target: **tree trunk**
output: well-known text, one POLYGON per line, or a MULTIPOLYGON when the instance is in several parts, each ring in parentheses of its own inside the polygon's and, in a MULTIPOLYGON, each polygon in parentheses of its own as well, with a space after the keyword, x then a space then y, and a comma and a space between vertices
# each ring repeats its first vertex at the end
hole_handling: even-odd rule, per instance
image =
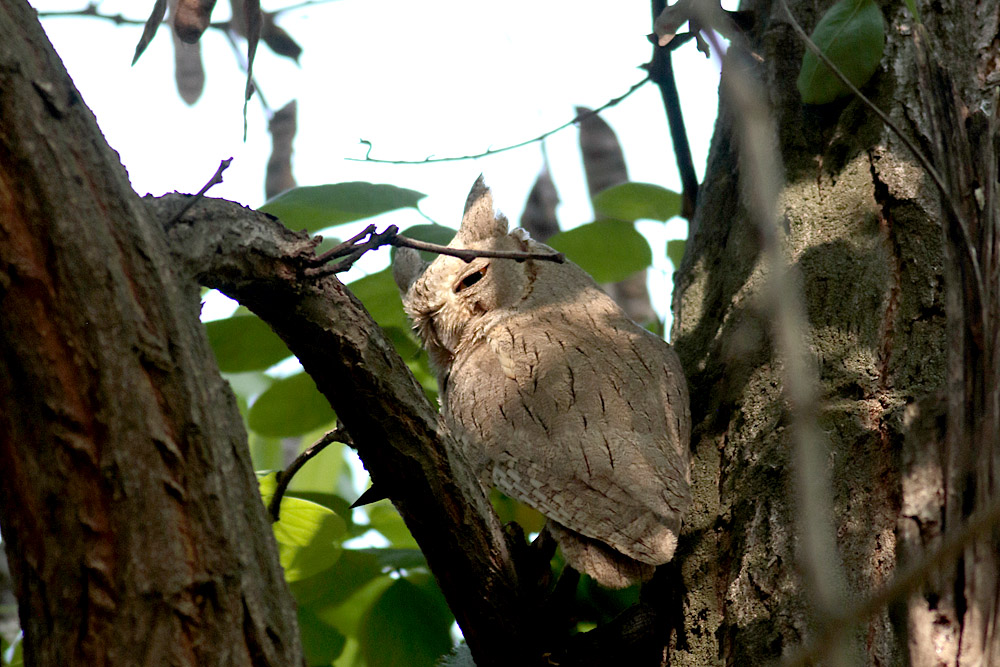
POLYGON ((0 519, 20 609, 27 665, 298 665, 302 661, 293 602, 284 583, 270 527, 266 521, 234 397, 220 377, 199 318, 197 285, 175 270, 159 223, 151 218, 41 30, 34 11, 22 0, 0 0, 0 359, 0 519))
MULTIPOLYGON (((969 415, 960 437, 943 426, 949 408, 941 397, 949 386, 949 349, 961 359, 945 330, 965 315, 946 303, 945 276, 950 256, 967 254, 954 243, 940 193, 912 153, 863 103, 853 97, 820 107, 804 107, 794 86, 804 47, 789 25, 781 3, 751 2, 757 17, 750 44, 763 61, 750 72, 737 72, 728 61, 723 75, 756 76, 770 103, 783 170, 778 209, 784 250, 800 285, 809 327, 805 334, 819 374, 820 426, 826 435, 838 553, 830 555, 831 578, 841 563, 847 579, 844 613, 889 582, 898 566, 932 552, 976 510, 992 506, 997 436, 978 415, 969 415)), ((706 176, 675 294, 674 339, 692 389, 695 507, 689 517, 680 555, 684 586, 684 621, 671 648, 670 665, 757 664, 792 654, 802 643, 818 639, 815 610, 801 576, 802 544, 796 525, 789 416, 783 393, 783 360, 772 350, 770 313, 763 295, 769 272, 760 255, 758 229, 747 208, 748 175, 738 156, 739 107, 723 93, 706 176)), ((920 32, 902 3, 885 5, 888 40, 881 68, 863 90, 946 172, 967 150, 970 178, 949 181, 952 196, 975 218, 974 187, 982 185, 983 211, 996 208, 994 134, 997 9, 996 3, 921 3, 930 57, 954 82, 956 97, 946 87, 931 89, 919 63, 920 32), (987 130, 937 151, 934 138, 971 116, 969 110, 985 110, 987 130)), ((998 647, 994 629, 998 593, 995 542, 982 538, 936 571, 859 621, 846 635, 865 664, 965 665, 996 664, 998 647)), ((966 363, 958 378, 959 405, 964 399, 962 379, 995 397, 995 358, 983 353, 989 362, 966 363)), ((793 13, 809 32, 830 4, 788 0, 793 13)), ((985 265, 987 284, 997 278, 985 265)), ((986 336, 987 353, 996 344, 986 336)))

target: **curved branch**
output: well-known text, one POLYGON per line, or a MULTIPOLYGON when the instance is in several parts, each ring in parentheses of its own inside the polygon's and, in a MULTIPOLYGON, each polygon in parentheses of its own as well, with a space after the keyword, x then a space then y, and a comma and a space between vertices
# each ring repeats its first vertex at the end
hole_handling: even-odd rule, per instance
MULTIPOLYGON (((462 457, 454 441, 402 359, 359 302, 333 274, 306 277, 306 269, 313 266, 316 240, 289 230, 274 219, 224 200, 204 199, 199 203, 199 220, 194 224, 178 224, 166 231, 178 266, 205 286, 216 288, 242 303, 267 322, 295 354, 344 422, 374 483, 386 491, 424 553, 479 665, 532 664, 527 656, 537 656, 547 625, 539 615, 538 590, 516 567, 507 538, 485 494, 462 457)), ((158 219, 166 219, 187 196, 174 194, 145 200, 158 219)))

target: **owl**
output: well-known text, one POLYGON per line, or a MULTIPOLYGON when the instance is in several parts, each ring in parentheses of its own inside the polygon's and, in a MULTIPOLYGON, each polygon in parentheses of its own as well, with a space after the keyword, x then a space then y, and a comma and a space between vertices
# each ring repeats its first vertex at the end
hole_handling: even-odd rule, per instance
MULTIPOLYGON (((689 475, 690 415, 686 383, 677 355, 665 341, 633 323, 584 270, 569 262, 477 258, 470 262, 441 254, 428 265, 415 250, 399 248, 392 268, 405 308, 437 372, 443 416, 480 481, 542 512, 568 564, 607 587, 621 588, 650 578, 656 566, 671 560, 684 512, 690 504, 689 475)), ((519 229, 509 233, 506 217, 494 214, 491 194, 480 176, 471 190, 460 228, 450 247, 554 253, 519 229)))

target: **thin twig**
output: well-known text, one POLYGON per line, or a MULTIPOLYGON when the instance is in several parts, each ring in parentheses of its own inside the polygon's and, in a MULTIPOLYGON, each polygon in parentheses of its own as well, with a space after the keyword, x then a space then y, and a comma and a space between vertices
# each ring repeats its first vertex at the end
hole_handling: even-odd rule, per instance
POLYGON ((984 284, 977 255, 967 222, 960 212, 958 206, 939 173, 925 154, 902 131, 887 115, 858 89, 812 40, 793 16, 785 0, 779 0, 788 18, 790 24, 804 44, 828 67, 838 80, 882 120, 884 124, 892 130, 919 162, 939 190, 949 212, 960 229, 964 242, 964 251, 968 255, 977 291, 981 300, 985 293, 984 284))
POLYGON ((565 256, 562 252, 550 253, 538 253, 515 251, 480 250, 451 248, 402 236, 396 236, 389 244, 399 247, 406 247, 457 257, 468 263, 478 257, 490 258, 511 259, 518 261, 533 260, 551 261, 557 263, 565 263, 565 256))
POLYGON ((483 153, 459 156, 437 157, 429 157, 422 160, 394 160, 371 158, 372 143, 363 139, 359 143, 366 145, 368 149, 364 158, 344 158, 353 161, 403 165, 424 164, 476 159, 490 156, 526 146, 533 143, 542 141, 556 133, 620 103, 650 80, 648 75, 635 84, 625 93, 592 110, 579 114, 569 121, 536 137, 496 149, 489 149, 483 153))
POLYGON ((120 13, 112 15, 108 14, 101 14, 96 3, 90 3, 86 8, 78 10, 62 11, 46 11, 38 12, 39 18, 67 18, 88 17, 102 19, 110 21, 118 25, 145 25, 146 19, 140 20, 127 18, 120 13))
POLYGON ((232 157, 221 161, 219 166, 212 177, 201 189, 201 190, 188 200, 174 216, 165 224, 165 228, 169 228, 178 222, 180 218, 202 199, 209 189, 215 185, 223 182, 222 174, 230 165, 233 159, 232 157))
POLYGON ((390 225, 385 231, 377 232, 373 223, 350 239, 319 255, 310 262, 315 266, 321 266, 332 259, 344 257, 334 265, 311 270, 309 274, 322 275, 346 271, 350 269, 360 256, 369 251, 386 245, 411 248, 460 258, 467 263, 478 257, 509 259, 518 261, 533 260, 552 261, 558 263, 565 263, 565 255, 559 252, 553 253, 540 253, 512 251, 461 249, 426 242, 399 235, 397 225, 390 225))
POLYGON ((280 517, 280 507, 281 501, 287 489, 295 474, 311 459, 333 442, 342 442, 346 444, 351 444, 350 437, 345 428, 338 422, 337 427, 327 433, 300 454, 296 458, 286 469, 277 473, 276 479, 277 483, 274 493, 268 506, 268 510, 273 522, 277 522, 280 517))
MULTIPOLYGON (((686 40, 675 38, 665 46, 661 47, 654 40, 653 47, 653 58, 649 65, 650 79, 659 87, 667 118, 674 153, 682 185, 682 215, 690 220, 694 213, 699 185, 694 167, 672 64, 672 51, 686 40)), ((662 12, 665 1, 653 2, 654 19, 662 12)))

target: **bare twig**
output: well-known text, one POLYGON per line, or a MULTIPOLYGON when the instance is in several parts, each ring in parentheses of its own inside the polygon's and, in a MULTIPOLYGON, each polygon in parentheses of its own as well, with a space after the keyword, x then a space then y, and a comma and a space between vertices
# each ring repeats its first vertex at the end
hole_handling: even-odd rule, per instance
POLYGON ((534 260, 551 261, 557 263, 565 263, 565 256, 562 252, 550 253, 538 253, 514 251, 502 251, 459 249, 421 241, 398 235, 390 244, 399 247, 405 247, 457 257, 468 263, 478 257, 490 258, 511 259, 519 261, 534 260))
MULTIPOLYGON (((699 185, 687 136, 672 64, 672 51, 686 40, 675 38, 665 46, 661 46, 654 42, 652 59, 649 65, 650 78, 659 87, 665 108, 674 154, 682 184, 682 215, 690 220, 694 213, 699 185)), ((662 13, 664 1, 654 2, 654 18, 662 13)))
POLYGON ((317 455, 333 442, 340 442, 351 445, 351 439, 345 428, 338 422, 337 427, 327 433, 300 454, 296 458, 285 470, 278 472, 276 477, 277 485, 268 507, 272 522, 277 522, 280 517, 280 507, 281 501, 287 489, 295 474, 311 459, 317 455))
POLYGON ((233 159, 232 157, 221 161, 219 166, 210 180, 192 197, 184 204, 181 208, 164 226, 168 229, 178 222, 182 216, 201 200, 210 188, 217 184, 223 182, 222 174, 230 165, 233 159))
POLYGON ((312 264, 321 265, 335 258, 345 257, 332 266, 312 270, 316 275, 342 272, 350 269, 360 256, 370 250, 387 245, 398 247, 404 247, 457 257, 468 263, 478 257, 512 259, 517 261, 534 260, 551 261, 563 264, 566 256, 562 253, 539 253, 511 251, 462 249, 425 242, 398 235, 398 226, 390 225, 385 231, 377 232, 375 225, 369 225, 360 233, 316 257, 312 264), (367 236, 368 240, 362 242, 367 236))
POLYGON ((369 147, 364 158, 344 158, 354 161, 388 164, 425 164, 475 159, 486 157, 523 147, 530 144, 543 141, 550 136, 579 122, 584 119, 597 114, 620 103, 650 80, 648 74, 644 79, 631 86, 628 91, 621 95, 592 110, 579 114, 569 121, 536 137, 496 149, 489 149, 483 153, 459 156, 437 157, 428 157, 422 160, 394 160, 371 158, 370 153, 372 149, 372 143, 363 139, 359 142, 369 147))
POLYGON ((100 14, 97 3, 89 3, 85 9, 65 11, 41 11, 37 13, 40 18, 71 18, 86 17, 97 18, 110 21, 118 25, 145 25, 148 21, 126 18, 121 13, 115 14, 100 14))

